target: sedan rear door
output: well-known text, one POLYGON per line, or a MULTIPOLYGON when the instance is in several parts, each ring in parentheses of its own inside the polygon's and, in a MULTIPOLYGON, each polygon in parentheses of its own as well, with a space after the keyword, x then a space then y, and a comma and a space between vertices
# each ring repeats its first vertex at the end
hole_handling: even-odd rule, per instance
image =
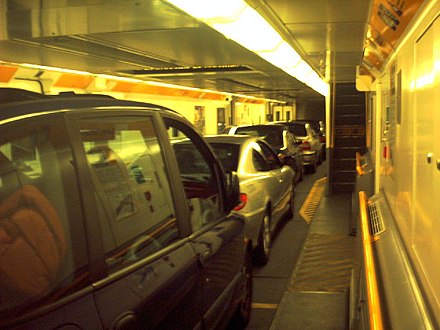
POLYGON ((272 197, 274 195, 272 217, 279 220, 289 207, 289 202, 292 195, 291 193, 294 188, 294 183, 293 170, 289 167, 283 165, 276 154, 271 147, 269 147, 264 141, 258 141, 260 152, 270 167, 273 176, 277 177, 277 184, 274 188, 273 185, 268 186, 272 197))

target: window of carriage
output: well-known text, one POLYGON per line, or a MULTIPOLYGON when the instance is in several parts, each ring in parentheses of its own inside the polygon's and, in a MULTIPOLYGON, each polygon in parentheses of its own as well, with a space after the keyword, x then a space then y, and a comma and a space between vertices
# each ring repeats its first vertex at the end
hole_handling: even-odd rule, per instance
POLYGON ((154 253, 167 246, 179 238, 177 224, 169 182, 163 159, 163 151, 159 143, 155 128, 151 118, 145 117, 117 117, 82 120, 80 125, 82 142, 85 150, 98 203, 103 244, 105 249, 107 264, 113 271, 154 253))

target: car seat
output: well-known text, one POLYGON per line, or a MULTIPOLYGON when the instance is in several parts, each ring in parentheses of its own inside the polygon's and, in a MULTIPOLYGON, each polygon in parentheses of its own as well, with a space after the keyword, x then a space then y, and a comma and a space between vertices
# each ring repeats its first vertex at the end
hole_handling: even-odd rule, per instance
POLYGON ((1 292, 12 291, 27 297, 32 297, 42 294, 47 293, 51 286, 56 280, 62 268, 66 250, 66 242, 64 230, 55 209, 48 199, 43 195, 37 187, 28 184, 22 185, 22 175, 7 157, 0 152, 0 267, 0 286, 1 292))

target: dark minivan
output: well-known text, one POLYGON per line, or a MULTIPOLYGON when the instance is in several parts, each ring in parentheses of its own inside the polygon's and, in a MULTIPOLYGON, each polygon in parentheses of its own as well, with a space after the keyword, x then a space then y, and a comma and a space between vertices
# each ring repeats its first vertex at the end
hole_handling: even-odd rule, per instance
POLYGON ((239 189, 236 173, 225 173, 209 147, 186 119, 175 112, 156 105, 118 100, 109 97, 88 95, 66 95, 50 96, 14 89, 0 89, 0 328, 65 329, 203 329, 224 328, 232 319, 235 327, 244 327, 249 318, 252 290, 250 248, 244 237, 244 220, 230 211, 238 203, 239 189), (198 155, 198 166, 182 175, 180 163, 169 141, 184 140, 198 155))

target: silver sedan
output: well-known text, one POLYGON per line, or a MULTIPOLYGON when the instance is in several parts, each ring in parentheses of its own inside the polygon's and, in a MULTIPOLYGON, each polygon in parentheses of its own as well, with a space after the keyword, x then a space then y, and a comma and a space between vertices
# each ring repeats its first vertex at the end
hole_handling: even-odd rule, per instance
POLYGON ((295 186, 294 173, 290 166, 283 164, 273 149, 262 139, 245 135, 215 135, 204 137, 217 155, 226 172, 237 172, 240 183, 241 203, 234 209, 246 217, 246 236, 251 239, 256 261, 261 264, 267 263, 269 257, 272 234, 275 228, 284 217, 290 218, 293 216, 294 190, 295 186))

